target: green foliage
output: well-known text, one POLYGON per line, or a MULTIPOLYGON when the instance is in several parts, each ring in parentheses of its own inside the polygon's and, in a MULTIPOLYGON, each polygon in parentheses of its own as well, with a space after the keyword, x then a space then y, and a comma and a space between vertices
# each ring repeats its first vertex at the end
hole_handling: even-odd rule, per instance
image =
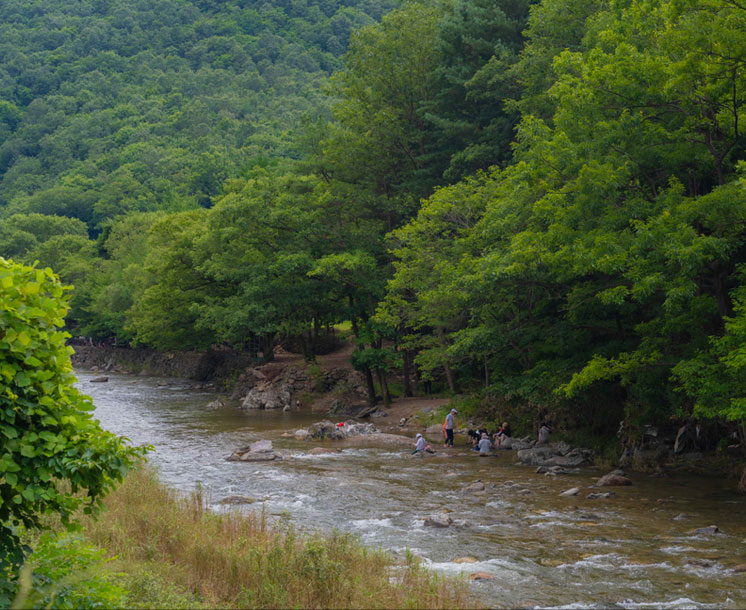
MULTIPOLYGON (((116 608, 125 606, 127 591, 115 583, 116 575, 105 569, 104 551, 92 547, 84 543, 81 537, 67 534, 57 535, 46 533, 40 539, 26 566, 22 570, 12 607, 40 609, 54 607, 62 610, 82 608, 116 608)), ((0 607, 6 608, 9 604, 0 603, 0 607)))
POLYGON ((44 514, 58 513, 64 524, 70 524, 75 511, 82 506, 87 513, 99 506, 101 497, 111 490, 143 451, 123 445, 122 439, 102 430, 90 414, 93 408, 90 399, 80 394, 75 387, 70 357, 73 350, 65 345, 68 334, 61 332, 69 288, 62 285, 50 269, 38 269, 13 263, 0 258, 0 475, 0 528, 3 545, 0 565, 5 566, 17 559, 18 539, 14 529, 18 526, 36 527, 44 514))

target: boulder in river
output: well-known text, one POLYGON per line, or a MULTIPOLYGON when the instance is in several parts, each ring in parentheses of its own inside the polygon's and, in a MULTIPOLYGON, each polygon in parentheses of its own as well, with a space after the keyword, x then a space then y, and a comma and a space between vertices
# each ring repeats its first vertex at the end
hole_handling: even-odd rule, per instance
POLYGON ((242 408, 251 410, 262 409, 281 409, 292 404, 291 387, 287 385, 273 384, 269 382, 263 382, 252 388, 242 402, 242 408))
POLYGON ((260 440, 246 447, 238 449, 226 459, 229 461, 254 462, 274 461, 283 457, 273 452, 272 442, 269 440, 260 440))
POLYGON ((433 515, 424 519, 424 525, 429 527, 444 528, 448 527, 453 524, 453 520, 449 515, 445 514, 441 514, 439 515, 433 515))
POLYGON ((217 399, 205 405, 207 409, 209 409, 213 410, 221 408, 225 406, 223 402, 219 399, 217 399))
POLYGON ((575 496, 579 494, 581 488, 575 487, 567 490, 561 493, 560 496, 575 496))
POLYGON ((629 478, 614 473, 610 473, 605 475, 598 480, 596 484, 598 486, 627 486, 632 484, 632 482, 629 478))
POLYGON ((720 532, 719 528, 715 525, 711 525, 711 526, 699 528, 692 530, 687 533, 700 534, 707 534, 707 535, 719 533, 720 532))
POLYGON ((339 440, 354 436, 359 436, 377 433, 378 431, 375 425, 367 423, 364 424, 345 422, 343 426, 338 426, 330 421, 323 421, 313 424, 309 429, 309 436, 314 439, 326 439, 339 440))
POLYGON ((105 376, 101 376, 103 377, 97 377, 90 380, 91 383, 101 383, 108 382, 109 378, 105 376))

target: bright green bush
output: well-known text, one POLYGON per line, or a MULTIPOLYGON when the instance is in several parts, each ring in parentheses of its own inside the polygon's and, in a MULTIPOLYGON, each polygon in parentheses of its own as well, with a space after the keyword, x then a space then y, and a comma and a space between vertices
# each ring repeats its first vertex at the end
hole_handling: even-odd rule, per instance
POLYGON ((127 447, 120 438, 101 429, 90 413, 94 409, 91 400, 76 390, 70 356, 73 350, 64 343, 70 335, 60 330, 66 312, 69 287, 63 286, 51 270, 25 266, 0 258, 0 580, 13 574, 11 568, 21 562, 23 553, 17 533, 18 526, 37 528, 43 514, 58 513, 64 525, 69 525, 74 512, 83 505, 85 512, 91 512, 142 453, 141 449, 127 447))
POLYGON ((22 574, 13 607, 34 608, 54 608, 60 610, 83 608, 89 609, 126 607, 127 591, 113 582, 115 574, 105 568, 105 552, 84 543, 79 536, 64 534, 55 535, 48 533, 42 536, 27 565, 22 574))

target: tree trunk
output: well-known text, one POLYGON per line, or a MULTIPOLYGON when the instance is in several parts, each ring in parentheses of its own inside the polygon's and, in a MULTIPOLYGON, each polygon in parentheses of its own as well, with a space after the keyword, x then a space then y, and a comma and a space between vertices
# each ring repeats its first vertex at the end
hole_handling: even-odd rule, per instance
POLYGON ((375 386, 371 370, 367 365, 364 370, 364 374, 366 379, 366 383, 368 396, 368 404, 372 407, 376 405, 376 395, 375 386))
POLYGON ((412 386, 410 377, 411 371, 411 354, 409 350, 403 350, 402 354, 403 370, 404 393, 406 397, 412 397, 413 395, 412 386))
MULTIPOLYGON (((451 369, 448 363, 446 358, 444 358, 444 367, 446 378, 449 388, 452 393, 456 393, 456 386, 453 374, 451 369)), ((445 350, 447 346, 443 329, 439 327, 436 332, 439 342, 441 346, 445 350)))
POLYGON ((385 372, 380 368, 375 370, 378 378, 379 383, 381 388, 384 406, 387 407, 390 405, 391 401, 390 395, 386 379, 385 372))

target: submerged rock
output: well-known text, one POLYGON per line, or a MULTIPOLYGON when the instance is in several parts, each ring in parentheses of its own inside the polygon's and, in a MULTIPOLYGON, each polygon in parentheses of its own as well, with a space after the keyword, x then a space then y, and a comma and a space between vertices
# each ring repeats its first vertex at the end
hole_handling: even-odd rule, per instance
POLYGON ((471 556, 466 556, 464 557, 460 557, 452 560, 452 563, 463 564, 470 564, 477 563, 477 559, 471 556))
POLYGON ((255 502, 255 499, 247 496, 237 495, 232 495, 221 499, 217 503, 219 504, 232 505, 251 504, 255 502))
POLYGON ((97 377, 90 380, 91 383, 99 383, 108 382, 109 378, 105 376, 101 376, 103 377, 97 377))
POLYGON ((711 526, 699 528, 692 530, 687 533, 700 534, 715 534, 720 532, 719 528, 715 525, 711 525, 711 526))
POLYGON ((611 491, 613 492, 608 492, 602 493, 598 492, 590 493, 585 497, 588 499, 607 499, 616 495, 616 492, 611 491))
POLYGON ((632 484, 632 481, 628 478, 624 476, 616 474, 612 472, 602 477, 597 481, 596 486, 627 486, 632 484))
POLYGON ((307 452, 311 455, 317 455, 330 454, 339 453, 340 451, 339 449, 331 448, 320 447, 316 447, 307 452))
POLYGON ((470 574, 469 579, 472 581, 491 580, 495 577, 487 573, 483 572, 477 572, 470 574))

